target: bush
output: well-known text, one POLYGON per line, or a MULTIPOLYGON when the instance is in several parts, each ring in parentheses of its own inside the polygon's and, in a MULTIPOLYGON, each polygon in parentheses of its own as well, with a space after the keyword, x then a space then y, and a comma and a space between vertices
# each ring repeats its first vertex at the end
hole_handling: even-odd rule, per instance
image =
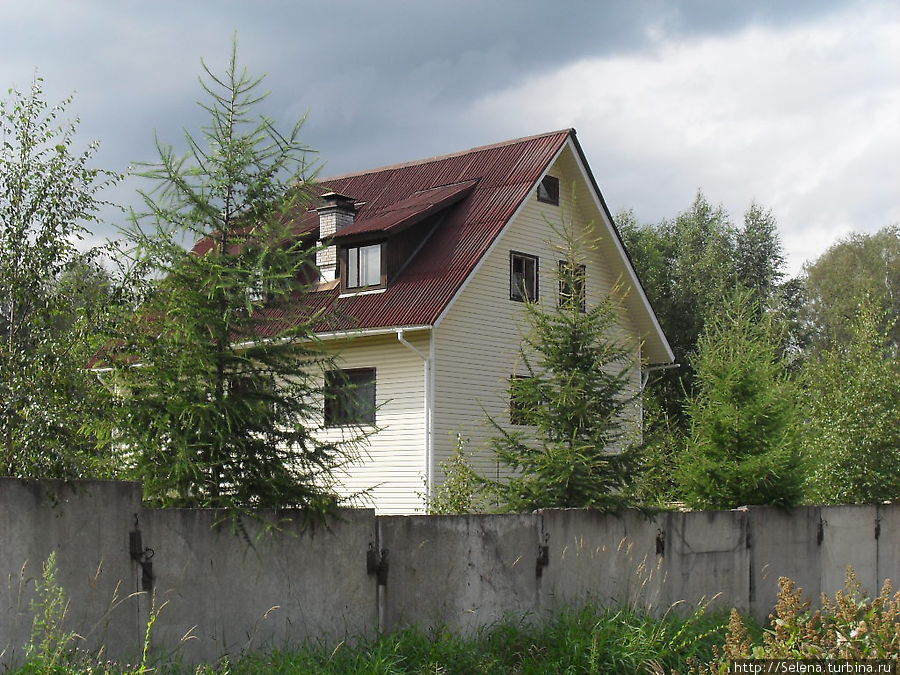
POLYGON ((886 580, 878 596, 870 598, 863 593, 852 568, 848 567, 844 590, 837 591, 833 599, 823 594, 821 610, 810 611, 810 603, 802 599, 802 591, 790 578, 780 577, 778 599, 774 612, 770 617, 770 628, 763 632, 761 640, 754 642, 737 610, 732 610, 726 640, 719 659, 700 669, 700 673, 723 674, 729 672, 729 661, 736 659, 900 659, 900 592, 894 593, 891 581, 886 580))
POLYGON ((439 464, 445 479, 435 490, 428 504, 428 513, 434 515, 442 515, 490 512, 490 500, 483 490, 483 482, 470 463, 471 455, 466 449, 466 440, 458 433, 455 451, 453 455, 439 464))

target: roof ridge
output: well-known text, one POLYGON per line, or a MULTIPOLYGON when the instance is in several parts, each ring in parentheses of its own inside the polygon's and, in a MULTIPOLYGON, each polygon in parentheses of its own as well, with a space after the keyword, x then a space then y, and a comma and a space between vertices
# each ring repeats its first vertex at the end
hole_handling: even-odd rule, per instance
POLYGON ((316 183, 325 183, 336 180, 413 166, 430 163, 481 151, 503 147, 540 138, 564 133, 568 135, 577 133, 573 127, 522 137, 485 145, 472 147, 468 149, 430 157, 378 167, 361 171, 345 173, 318 179, 316 183))

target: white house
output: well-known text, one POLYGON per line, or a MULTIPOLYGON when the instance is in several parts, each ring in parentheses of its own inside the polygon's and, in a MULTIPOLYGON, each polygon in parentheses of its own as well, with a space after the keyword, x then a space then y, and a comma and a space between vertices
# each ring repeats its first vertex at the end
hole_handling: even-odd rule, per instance
MULTIPOLYGON (((371 502, 380 513, 412 513, 424 510, 424 499, 442 480, 439 463, 454 453, 457 433, 470 440, 469 450, 479 451, 488 435, 485 410, 498 420, 509 420, 508 382, 519 365, 517 356, 524 325, 522 293, 547 303, 557 303, 559 253, 553 248, 551 224, 564 218, 598 240, 586 259, 586 303, 597 302, 616 284, 625 292, 620 329, 640 346, 637 356, 644 369, 673 362, 673 354, 646 297, 580 147, 573 128, 323 180, 321 202, 296 217, 295 230, 326 245, 317 259, 322 277, 312 299, 315 305, 330 305, 342 317, 323 335, 339 352, 343 374, 356 385, 350 400, 324 405, 325 434, 340 434, 349 422, 380 428, 369 440, 366 455, 348 470, 343 488, 348 495, 368 489, 371 502)), ((488 452, 477 456, 476 467, 485 473, 498 470, 488 452)))

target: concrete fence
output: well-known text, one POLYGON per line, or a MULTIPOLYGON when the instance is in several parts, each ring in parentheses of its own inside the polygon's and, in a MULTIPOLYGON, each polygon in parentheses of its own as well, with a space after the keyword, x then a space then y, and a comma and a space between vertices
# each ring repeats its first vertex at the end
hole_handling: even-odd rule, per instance
POLYGON ((900 506, 805 507, 787 511, 762 506, 732 511, 669 513, 648 517, 636 511, 607 514, 577 510, 551 510, 519 515, 447 516, 378 516, 366 509, 340 511, 324 528, 307 529, 296 512, 261 513, 259 520, 243 519, 238 529, 216 525, 222 514, 209 510, 157 510, 142 508, 138 483, 93 481, 70 483, 0 479, 0 664, 21 661, 31 635, 36 598, 35 590, 43 562, 56 550, 59 584, 70 598, 64 626, 78 633, 85 649, 104 647, 111 658, 132 659, 140 652, 151 611, 157 615, 150 640, 154 651, 190 662, 211 661, 227 654, 316 640, 328 644, 410 626, 443 626, 465 631, 512 614, 538 617, 565 607, 591 602, 663 613, 674 604, 688 609, 715 596, 714 605, 737 608, 764 620, 775 602, 778 576, 790 576, 814 598, 842 587, 847 565, 853 565, 864 589, 875 594, 885 578, 900 579, 900 506))

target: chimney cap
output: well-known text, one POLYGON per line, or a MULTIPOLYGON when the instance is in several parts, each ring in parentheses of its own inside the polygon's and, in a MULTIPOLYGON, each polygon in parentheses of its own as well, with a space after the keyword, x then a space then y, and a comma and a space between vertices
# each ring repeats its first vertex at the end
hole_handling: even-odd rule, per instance
POLYGON ((325 203, 316 210, 332 208, 340 208, 355 211, 355 201, 352 197, 332 191, 321 194, 320 199, 325 203))

